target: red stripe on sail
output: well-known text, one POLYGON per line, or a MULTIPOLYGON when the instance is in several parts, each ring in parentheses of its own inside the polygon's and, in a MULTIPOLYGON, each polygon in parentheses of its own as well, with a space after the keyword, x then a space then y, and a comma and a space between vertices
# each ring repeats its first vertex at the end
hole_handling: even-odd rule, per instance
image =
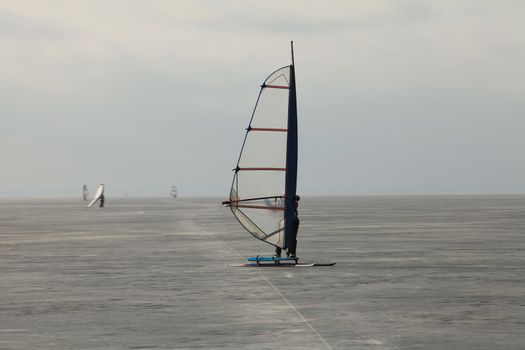
POLYGON ((263 206, 254 205, 235 205, 235 207, 240 208, 260 209, 273 210, 278 210, 283 211, 285 210, 284 207, 263 206))
POLYGON ((282 132, 286 132, 289 130, 285 128, 251 128, 250 131, 269 131, 282 132))
POLYGON ((289 89, 289 87, 287 86, 271 85, 266 85, 264 86, 269 88, 284 89, 289 89))
POLYGON ((271 168, 255 167, 252 167, 248 168, 240 168, 237 170, 242 171, 286 171, 286 168, 271 168))

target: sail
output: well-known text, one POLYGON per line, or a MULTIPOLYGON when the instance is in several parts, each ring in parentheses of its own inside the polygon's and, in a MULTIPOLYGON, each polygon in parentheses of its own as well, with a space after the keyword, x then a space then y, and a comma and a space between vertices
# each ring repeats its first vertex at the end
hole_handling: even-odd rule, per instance
POLYGON ((171 191, 170 190, 170 194, 173 198, 177 198, 177 193, 178 195, 177 189, 175 185, 173 185, 171 191))
POLYGON ((243 227, 255 237, 275 246, 286 249, 289 245, 286 238, 293 228, 294 199, 296 188, 297 166, 297 114, 296 110, 294 68, 293 64, 281 68, 272 73, 263 83, 248 127, 235 171, 230 196, 228 203, 234 215, 243 227))
POLYGON ((87 207, 90 207, 94 205, 102 196, 104 192, 104 184, 102 184, 98 187, 93 199, 92 200, 88 205, 87 207))

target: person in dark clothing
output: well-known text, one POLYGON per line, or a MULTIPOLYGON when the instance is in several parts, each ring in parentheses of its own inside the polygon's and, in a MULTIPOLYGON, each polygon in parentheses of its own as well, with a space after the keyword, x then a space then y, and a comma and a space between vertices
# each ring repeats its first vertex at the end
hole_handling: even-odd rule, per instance
POLYGON ((281 247, 276 246, 275 249, 275 256, 277 257, 281 257, 282 249, 281 247))
POLYGON ((103 194, 100 197, 99 202, 100 200, 99 204, 99 208, 103 208, 104 206, 104 204, 105 198, 103 194))
POLYGON ((291 245, 288 250, 288 256, 292 258, 296 257, 297 238, 298 228, 299 230, 300 221, 298 217, 298 206, 300 198, 300 196, 296 194, 294 205, 295 205, 294 218, 294 226, 293 235, 291 241, 291 245))

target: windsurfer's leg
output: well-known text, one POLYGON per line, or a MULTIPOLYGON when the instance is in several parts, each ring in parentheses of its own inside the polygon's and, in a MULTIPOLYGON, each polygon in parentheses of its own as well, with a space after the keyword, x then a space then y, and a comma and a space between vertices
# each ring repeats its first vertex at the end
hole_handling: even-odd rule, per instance
POLYGON ((275 254, 277 257, 281 257, 282 250, 281 248, 276 246, 275 250, 275 254))
POLYGON ((291 246, 289 250, 289 255, 293 257, 297 256, 296 255, 297 239, 297 235, 300 222, 301 221, 297 218, 295 218, 294 223, 294 235, 292 238, 292 242, 291 246))

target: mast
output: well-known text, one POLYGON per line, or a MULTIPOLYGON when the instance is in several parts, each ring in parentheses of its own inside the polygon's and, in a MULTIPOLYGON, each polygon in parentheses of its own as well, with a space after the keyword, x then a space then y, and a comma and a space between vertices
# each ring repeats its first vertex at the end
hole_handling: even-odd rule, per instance
POLYGON ((287 139, 286 162, 285 189, 285 213, 284 217, 285 221, 285 236, 284 249, 289 249, 292 245, 294 226, 295 200, 297 184, 297 171, 298 149, 297 114, 296 88, 293 44, 292 40, 291 47, 292 63, 290 67, 290 83, 289 87, 287 139))

